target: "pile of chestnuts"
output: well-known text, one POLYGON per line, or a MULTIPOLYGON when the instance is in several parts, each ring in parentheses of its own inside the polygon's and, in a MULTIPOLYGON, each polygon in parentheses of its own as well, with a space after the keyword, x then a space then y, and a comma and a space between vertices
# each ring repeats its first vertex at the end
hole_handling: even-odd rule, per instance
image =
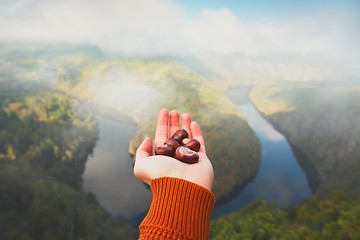
POLYGON ((155 155, 163 155, 167 156, 172 157, 178 160, 186 163, 191 164, 198 162, 199 158, 198 152, 201 146, 199 141, 195 139, 190 139, 187 143, 183 143, 184 139, 189 137, 188 132, 184 129, 179 129, 173 134, 171 138, 166 139, 163 146, 160 146, 155 149, 155 155))

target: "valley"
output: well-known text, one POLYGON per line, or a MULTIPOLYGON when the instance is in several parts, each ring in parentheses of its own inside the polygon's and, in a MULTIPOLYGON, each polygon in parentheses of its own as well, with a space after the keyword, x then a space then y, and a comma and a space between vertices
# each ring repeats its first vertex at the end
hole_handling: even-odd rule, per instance
MULTIPOLYGON (((92 46, 20 44, 0 44, 0 203, 1 207, 0 224, 0 239, 66 239, 69 235, 74 239, 136 239, 138 232, 128 221, 133 212, 123 206, 117 206, 116 201, 126 205, 126 197, 133 193, 145 197, 141 207, 131 206, 140 217, 150 198, 147 188, 135 180, 128 184, 124 172, 131 173, 134 153, 145 136, 153 136, 158 112, 161 108, 178 109, 181 113, 188 112, 200 124, 205 138, 207 151, 215 170, 215 181, 213 191, 217 198, 217 207, 230 202, 238 195, 244 194, 261 170, 264 141, 250 124, 249 107, 240 108, 236 102, 251 102, 259 113, 287 140, 296 159, 291 158, 296 164, 302 184, 307 181, 315 196, 304 201, 297 199, 293 201, 297 206, 279 208, 268 201, 256 201, 232 213, 213 219, 210 239, 237 239, 241 237, 253 239, 279 239, 289 233, 295 240, 307 235, 309 240, 332 236, 336 239, 354 239, 358 238, 359 200, 360 187, 357 178, 360 172, 360 129, 359 120, 360 84, 351 82, 257 82, 252 85, 235 79, 229 82, 210 77, 210 71, 203 75, 194 67, 177 58, 133 58, 108 54, 92 46), (117 168, 119 172, 120 190, 114 195, 110 190, 107 194, 111 197, 116 195, 117 201, 101 198, 97 192, 115 183, 102 177, 117 168), (117 141, 124 146, 114 151, 117 141), (319 209, 326 213, 318 215, 314 212, 319 209), (254 227, 263 226, 260 231, 254 232, 254 227), (140 189, 126 190, 130 185, 140 189), (240 86, 241 91, 234 90, 233 86, 240 86), (103 201, 109 201, 108 207, 104 206, 103 201), (99 178, 103 183, 92 181, 99 178), (332 226, 337 228, 333 231, 328 229, 332 226)), ((290 158, 285 157, 276 169, 285 169, 290 158)), ((272 157, 266 161, 276 161, 281 158, 272 157)), ((302 196, 310 194, 308 188, 302 196)), ((298 177, 293 183, 301 182, 298 177)), ((270 191, 268 200, 273 199, 270 191)))

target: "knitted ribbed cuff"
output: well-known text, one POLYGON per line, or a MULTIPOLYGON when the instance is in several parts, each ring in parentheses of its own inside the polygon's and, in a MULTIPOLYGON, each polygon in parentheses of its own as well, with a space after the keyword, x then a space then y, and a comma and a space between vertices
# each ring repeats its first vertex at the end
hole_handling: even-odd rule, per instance
POLYGON ((153 199, 149 211, 140 226, 140 239, 190 239, 201 240, 209 238, 209 229, 211 214, 214 205, 215 199, 214 195, 208 190, 194 183, 177 178, 163 177, 152 180, 150 185, 153 195, 153 199))

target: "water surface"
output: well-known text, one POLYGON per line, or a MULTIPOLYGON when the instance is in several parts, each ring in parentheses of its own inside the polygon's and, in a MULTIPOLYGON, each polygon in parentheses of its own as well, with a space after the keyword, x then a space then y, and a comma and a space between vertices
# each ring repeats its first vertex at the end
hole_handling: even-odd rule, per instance
POLYGON ((100 131, 100 137, 94 150, 93 156, 89 157, 86 166, 83 176, 83 189, 94 194, 100 204, 104 208, 115 217, 122 216, 127 220, 131 220, 141 214, 148 210, 151 200, 151 193, 140 180, 135 177, 133 173, 133 161, 130 156, 128 151, 129 147, 129 142, 135 133, 136 128, 132 126, 118 122, 112 121, 101 117, 97 117, 100 131))
POLYGON ((259 199, 263 199, 274 203, 279 206, 284 205, 293 205, 297 204, 311 195, 311 191, 308 184, 307 179, 302 169, 299 165, 295 156, 287 140, 268 123, 257 111, 251 103, 237 105, 240 110, 246 117, 251 127, 260 141, 262 152, 261 162, 256 176, 252 182, 248 183, 240 193, 228 202, 214 209, 213 213, 213 217, 217 217, 224 214, 241 209, 245 205, 259 199))

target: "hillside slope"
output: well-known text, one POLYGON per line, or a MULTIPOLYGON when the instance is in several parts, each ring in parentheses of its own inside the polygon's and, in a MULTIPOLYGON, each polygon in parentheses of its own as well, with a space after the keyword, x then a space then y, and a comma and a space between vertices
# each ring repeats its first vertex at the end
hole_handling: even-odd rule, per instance
POLYGON ((178 60, 171 58, 129 58, 106 54, 91 46, 16 44, 1 44, 0 55, 0 81, 22 80, 24 84, 44 82, 74 97, 95 105, 105 107, 108 116, 112 109, 134 119, 137 124, 137 132, 131 142, 129 152, 133 154, 144 137, 154 135, 157 114, 161 108, 178 109, 181 113, 188 112, 201 126, 205 137, 208 154, 213 163, 216 176, 215 180, 214 191, 218 199, 225 198, 238 186, 243 184, 256 173, 260 159, 260 144, 244 117, 230 100, 224 96, 224 87, 213 81, 207 79, 178 60))
POLYGON ((251 93, 251 98, 257 107, 273 125, 286 135, 288 140, 300 155, 300 161, 307 162, 314 167, 317 180, 312 182, 315 186, 317 194, 325 195, 333 191, 342 191, 351 194, 360 194, 360 184, 358 180, 360 172, 360 85, 353 83, 342 84, 336 83, 278 83, 256 86, 251 93))
POLYGON ((310 240, 326 239, 341 240, 345 239, 356 240, 360 238, 360 197, 351 197, 340 194, 332 194, 329 198, 323 199, 312 197, 297 207, 284 207, 277 209, 274 205, 261 201, 250 204, 241 210, 222 217, 211 222, 210 235, 210 239, 215 240, 236 240, 241 239, 248 240, 252 239, 271 240, 301 240, 305 239, 310 240))
POLYGON ((194 120, 198 121, 202 128, 205 137, 207 150, 214 167, 216 175, 214 187, 214 193, 219 199, 228 197, 235 187, 243 184, 256 172, 260 159, 260 145, 254 133, 244 117, 230 100, 224 96, 222 88, 214 82, 210 82, 181 63, 158 59, 140 60, 103 59, 102 61, 95 62, 82 69, 76 81, 68 90, 73 96, 77 96, 86 101, 115 109, 135 119, 137 126, 137 131, 130 144, 129 152, 133 154, 145 136, 154 136, 157 114, 161 108, 176 109, 182 113, 186 112, 190 113, 194 120))
POLYGON ((14 81, 9 82, 1 81, 0 86, 0 217, 0 239, 8 240, 13 239, 47 239, 135 239, 137 235, 135 230, 128 225, 115 220, 101 208, 92 194, 81 191, 82 176, 88 156, 91 152, 97 140, 98 132, 96 123, 91 113, 81 108, 78 101, 74 100, 69 96, 59 92, 51 91, 46 87, 41 87, 37 85, 33 88, 22 89, 23 83, 14 81))

